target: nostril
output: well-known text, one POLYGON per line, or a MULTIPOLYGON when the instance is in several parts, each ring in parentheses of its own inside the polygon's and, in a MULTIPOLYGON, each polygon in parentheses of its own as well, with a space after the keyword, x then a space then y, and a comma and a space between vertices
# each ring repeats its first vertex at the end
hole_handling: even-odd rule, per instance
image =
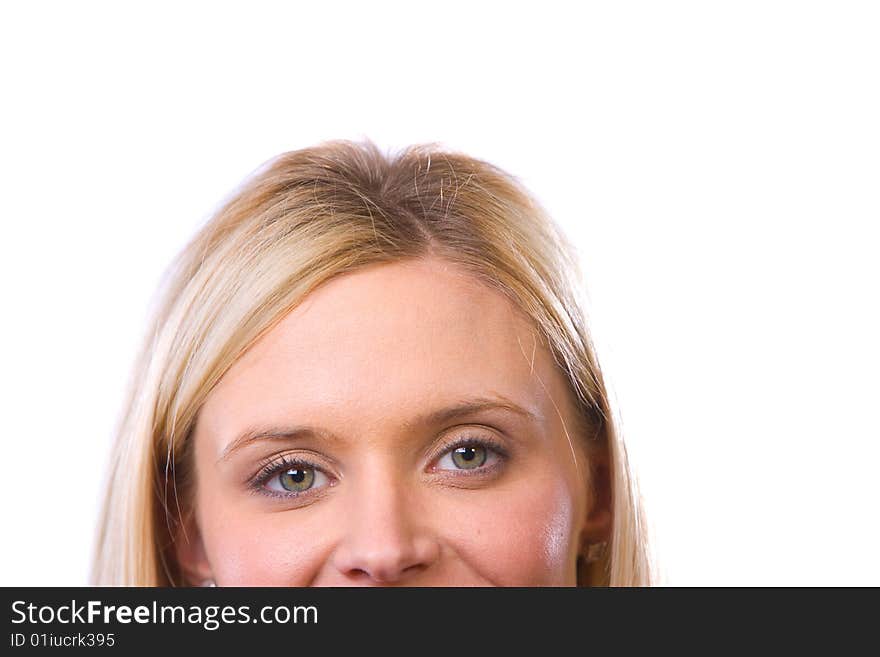
POLYGON ((413 574, 422 571, 427 567, 423 564, 414 564, 416 565, 409 566, 403 569, 402 574, 413 574))
POLYGON ((353 579, 359 581, 367 579, 379 584, 393 584, 400 581, 406 577, 417 574, 427 567, 423 564, 415 564, 400 569, 395 572, 383 572, 378 569, 372 571, 362 568, 353 568, 349 570, 348 575, 353 579))

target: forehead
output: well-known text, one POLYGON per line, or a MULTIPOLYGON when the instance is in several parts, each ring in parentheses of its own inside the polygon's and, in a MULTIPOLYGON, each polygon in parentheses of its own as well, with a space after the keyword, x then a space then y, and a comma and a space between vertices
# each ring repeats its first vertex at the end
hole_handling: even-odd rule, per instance
POLYGON ((207 398, 199 422, 208 429, 222 432, 265 421, 337 421, 343 430, 353 422, 378 426, 384 422, 400 422, 445 403, 468 397, 501 396, 548 420, 548 414, 555 413, 552 397, 562 409, 567 392, 562 379, 534 326, 504 295, 453 264, 434 258, 373 266, 334 278, 314 291, 259 340, 230 369, 207 398))

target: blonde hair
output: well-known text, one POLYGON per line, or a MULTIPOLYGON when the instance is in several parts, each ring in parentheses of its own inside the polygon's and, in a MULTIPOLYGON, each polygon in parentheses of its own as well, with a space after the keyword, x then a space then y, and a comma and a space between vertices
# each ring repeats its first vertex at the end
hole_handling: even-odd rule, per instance
POLYGON ((188 449, 198 410, 212 388, 243 352, 318 286, 336 276, 373 264, 437 255, 457 263, 510 298, 534 322, 571 387, 579 409, 579 439, 607 447, 610 460, 612 535, 604 555, 589 567, 579 584, 625 586, 653 583, 641 501, 622 438, 617 434, 602 376, 586 326, 582 305, 581 279, 575 251, 559 229, 517 180, 489 163, 431 145, 417 145, 389 157, 370 142, 333 141, 280 155, 250 177, 180 253, 167 273, 147 338, 136 364, 116 438, 96 545, 91 581, 101 585, 170 586, 183 584, 183 575, 175 557, 174 542, 191 498, 192 475, 188 449))

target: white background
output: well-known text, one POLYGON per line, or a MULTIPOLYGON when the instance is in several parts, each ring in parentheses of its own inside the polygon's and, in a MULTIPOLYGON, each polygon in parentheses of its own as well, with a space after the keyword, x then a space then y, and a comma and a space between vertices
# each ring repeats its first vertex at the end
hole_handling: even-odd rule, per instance
POLYGON ((880 19, 872 2, 444 2, 426 3, 183 3, 7 2, 0 11, 0 221, 2 458, 2 585, 85 584, 99 492, 122 393, 158 279, 174 254, 244 177, 275 154, 334 138, 370 138, 385 150, 432 140, 498 164, 523 180, 577 242, 583 255, 593 330, 641 479, 667 583, 679 585, 880 585, 877 468, 880 461, 877 226, 880 219, 880 19))

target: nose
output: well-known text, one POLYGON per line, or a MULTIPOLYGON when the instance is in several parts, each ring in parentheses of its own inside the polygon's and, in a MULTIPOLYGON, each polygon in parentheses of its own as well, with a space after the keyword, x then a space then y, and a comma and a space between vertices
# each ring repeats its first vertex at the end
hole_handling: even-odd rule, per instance
POLYGON ((368 485, 359 490, 352 486, 348 492, 350 496, 342 537, 333 555, 332 562, 347 583, 369 585, 405 584, 437 563, 440 553, 440 546, 418 504, 417 498, 403 486, 391 486, 386 478, 383 485, 368 485))

